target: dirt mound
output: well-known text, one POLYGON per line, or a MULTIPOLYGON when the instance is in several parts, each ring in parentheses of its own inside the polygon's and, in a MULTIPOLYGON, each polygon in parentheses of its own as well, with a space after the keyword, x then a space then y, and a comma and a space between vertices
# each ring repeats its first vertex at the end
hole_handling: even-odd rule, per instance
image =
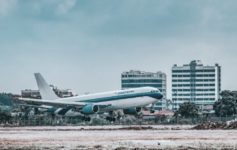
POLYGON ((224 123, 210 122, 205 122, 207 123, 200 124, 192 128, 193 129, 201 130, 204 129, 237 129, 237 121, 229 121, 224 123))

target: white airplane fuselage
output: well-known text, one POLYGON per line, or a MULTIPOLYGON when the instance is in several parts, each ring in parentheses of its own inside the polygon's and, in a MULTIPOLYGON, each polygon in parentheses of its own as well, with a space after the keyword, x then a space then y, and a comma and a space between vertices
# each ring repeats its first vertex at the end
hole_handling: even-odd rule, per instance
POLYGON ((56 99, 56 101, 72 102, 76 103, 77 102, 82 102, 90 104, 99 105, 112 105, 104 109, 106 111, 116 109, 124 109, 134 107, 142 107, 150 104, 155 103, 162 98, 162 94, 160 93, 158 89, 151 87, 141 87, 143 88, 138 88, 122 90, 107 92, 91 94, 84 95, 73 97, 56 99))

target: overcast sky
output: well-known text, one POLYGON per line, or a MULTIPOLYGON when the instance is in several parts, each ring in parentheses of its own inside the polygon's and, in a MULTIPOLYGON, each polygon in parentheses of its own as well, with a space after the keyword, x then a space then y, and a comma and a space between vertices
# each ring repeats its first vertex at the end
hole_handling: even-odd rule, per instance
POLYGON ((0 0, 0 92, 7 92, 20 93, 20 89, 37 89, 33 74, 35 72, 40 72, 46 79, 50 83, 54 84, 61 88, 70 88, 77 93, 80 94, 87 92, 97 92, 117 89, 121 88, 120 78, 121 72, 133 69, 156 72, 161 71, 167 73, 168 81, 168 95, 170 98, 171 71, 171 67, 175 64, 181 65, 186 64, 195 59, 200 59, 206 65, 213 65, 218 62, 222 67, 222 89, 237 90, 237 16, 237 0, 174 0, 0 0))

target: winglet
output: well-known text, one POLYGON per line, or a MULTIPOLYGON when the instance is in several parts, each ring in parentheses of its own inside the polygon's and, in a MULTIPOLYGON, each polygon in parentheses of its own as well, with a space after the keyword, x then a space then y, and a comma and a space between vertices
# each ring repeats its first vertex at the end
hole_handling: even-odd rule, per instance
POLYGON ((40 93, 40 94, 43 100, 44 99, 50 100, 57 99, 59 98, 50 87, 44 79, 40 73, 35 73, 35 75, 34 73, 35 77, 40 93))

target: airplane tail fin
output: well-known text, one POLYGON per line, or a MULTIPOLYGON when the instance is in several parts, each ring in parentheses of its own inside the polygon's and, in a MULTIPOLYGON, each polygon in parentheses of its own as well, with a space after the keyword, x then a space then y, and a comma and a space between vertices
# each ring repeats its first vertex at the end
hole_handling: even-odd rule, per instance
POLYGON ((57 99, 59 98, 50 87, 44 79, 40 73, 35 73, 35 75, 34 73, 35 77, 40 93, 40 94, 43 100, 44 99, 50 100, 57 99))

